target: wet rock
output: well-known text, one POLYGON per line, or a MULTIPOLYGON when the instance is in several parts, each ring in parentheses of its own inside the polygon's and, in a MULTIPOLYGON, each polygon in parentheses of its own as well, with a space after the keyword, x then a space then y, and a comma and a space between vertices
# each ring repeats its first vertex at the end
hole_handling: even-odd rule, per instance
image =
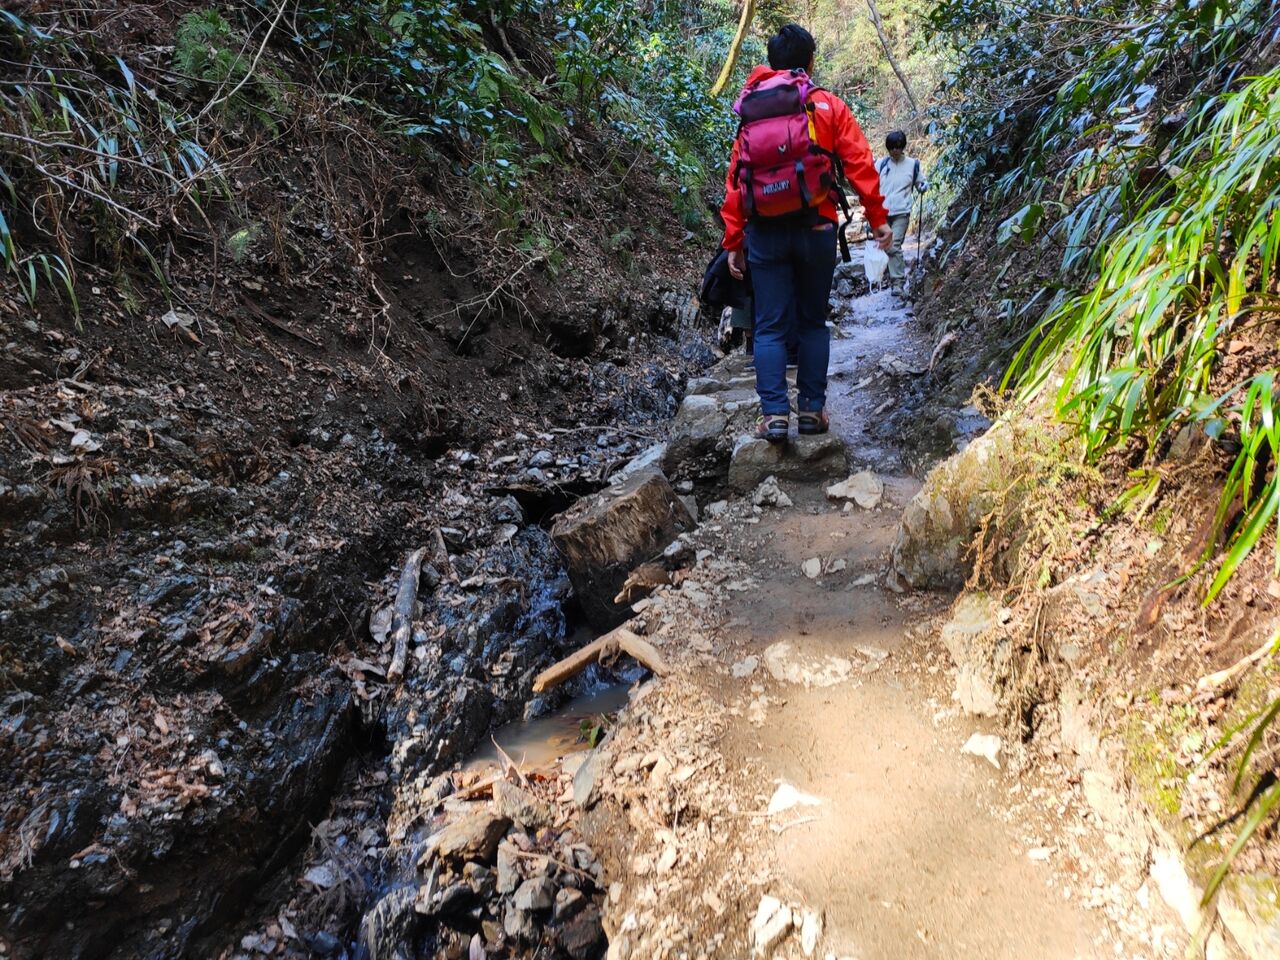
POLYGON ((507 902, 503 917, 503 929, 507 937, 519 942, 532 942, 538 940, 538 928, 530 914, 517 908, 513 902, 507 902))
POLYGON ((630 614, 629 607, 613 603, 631 571, 660 552, 680 534, 695 528, 695 522, 664 475, 657 471, 645 471, 582 501, 560 516, 550 534, 564 559, 578 599, 589 621, 602 630, 621 624, 630 614))
POLYGON ((810 482, 831 479, 847 475, 846 446, 836 435, 829 434, 814 436, 799 436, 785 444, 772 444, 748 435, 741 436, 734 447, 731 458, 728 479, 730 487, 742 493, 751 490, 770 476, 783 480, 810 482))
POLYGON ((542 876, 528 879, 518 887, 513 897, 512 902, 517 909, 526 912, 532 912, 550 910, 555 902, 556 886, 549 878, 542 876))
POLYGON ((554 919, 558 922, 562 922, 577 914, 587 902, 586 896, 579 890, 572 887, 564 887, 557 892, 554 905, 554 919))
POLYGON ((443 888, 437 896, 429 911, 419 908, 419 912, 430 913, 445 919, 458 919, 466 916, 483 901, 475 888, 467 882, 459 881, 443 888))
POLYGON ((418 892, 412 887, 407 886, 393 890, 382 897, 363 918, 360 929, 361 944, 371 960, 399 960, 406 955, 403 951, 411 943, 413 927, 416 922, 415 902, 418 892))
POLYGON ((316 931, 318 932, 305 933, 301 935, 301 940, 313 954, 319 957, 329 957, 338 955, 342 948, 342 942, 334 935, 326 931, 316 931))
POLYGON ((873 471, 864 470, 839 483, 826 487, 826 497, 835 500, 851 500, 864 509, 873 509, 879 504, 883 496, 884 488, 883 482, 873 471))
POLYGON ((556 939, 560 947, 574 960, 598 960, 604 956, 609 944, 603 926, 600 910, 595 904, 587 904, 582 910, 566 922, 557 933, 556 939))
POLYGON ((516 785, 501 779, 494 783, 493 795, 497 812, 521 827, 532 830, 548 825, 554 820, 554 813, 549 805, 516 785))
POLYGON ((435 855, 442 859, 458 861, 475 860, 484 863, 493 862, 500 840, 511 827, 511 819, 485 809, 481 809, 468 814, 448 825, 428 840, 426 856, 435 855))

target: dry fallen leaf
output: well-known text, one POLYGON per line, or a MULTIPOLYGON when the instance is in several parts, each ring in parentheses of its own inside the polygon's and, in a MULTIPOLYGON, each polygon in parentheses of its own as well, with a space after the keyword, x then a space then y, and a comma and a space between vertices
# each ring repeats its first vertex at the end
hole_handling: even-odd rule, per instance
POLYGON ((162 735, 168 735, 170 732, 170 727, 168 722, 165 718, 162 713, 158 712, 154 715, 154 724, 162 735))
POLYGON ((55 637, 55 642, 62 651, 70 655, 75 655, 79 652, 76 647, 60 635, 55 637))

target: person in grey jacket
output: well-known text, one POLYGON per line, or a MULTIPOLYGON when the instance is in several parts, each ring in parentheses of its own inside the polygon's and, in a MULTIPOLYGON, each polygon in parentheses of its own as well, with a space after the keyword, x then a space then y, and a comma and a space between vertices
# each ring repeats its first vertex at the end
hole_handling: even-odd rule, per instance
POLYGON ((885 142, 888 155, 877 163, 880 180, 880 190, 885 200, 893 239, 889 252, 888 273, 892 287, 902 285, 906 273, 902 245, 907 234, 912 207, 917 193, 924 193, 928 187, 919 160, 906 154, 907 139, 904 131, 896 130, 887 135, 885 142))

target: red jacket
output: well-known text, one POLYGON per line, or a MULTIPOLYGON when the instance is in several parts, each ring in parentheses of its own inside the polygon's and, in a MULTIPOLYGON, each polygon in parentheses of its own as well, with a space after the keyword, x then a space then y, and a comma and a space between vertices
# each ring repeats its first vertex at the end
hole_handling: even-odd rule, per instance
MULTIPOLYGON (((819 89, 810 94, 809 102, 815 104, 814 129, 818 145, 834 153, 842 162, 846 178, 859 196, 867 220, 873 229, 887 223, 887 215, 879 187, 879 175, 875 168, 873 156, 862 129, 843 100, 827 91, 819 89)), ((745 222, 740 191, 732 181, 740 146, 735 138, 726 181, 726 195, 721 211, 725 229, 722 245, 728 251, 742 248, 745 222)), ((838 223, 837 206, 829 196, 818 209, 819 217, 838 223)), ((751 83, 774 76, 778 72, 760 64, 753 70, 746 82, 751 83)))

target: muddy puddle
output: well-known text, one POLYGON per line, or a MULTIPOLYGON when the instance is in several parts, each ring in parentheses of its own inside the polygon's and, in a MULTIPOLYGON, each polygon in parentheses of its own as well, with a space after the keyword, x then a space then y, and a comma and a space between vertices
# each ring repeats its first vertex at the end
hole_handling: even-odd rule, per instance
POLYGON ((467 760, 463 768, 468 771, 501 766, 502 760, 498 747, 525 771, 548 767, 564 756, 590 749, 589 732, 600 723, 602 717, 615 713, 627 703, 630 684, 625 682, 596 684, 590 691, 567 702, 560 708, 542 717, 509 723, 496 730, 491 739, 467 760))

